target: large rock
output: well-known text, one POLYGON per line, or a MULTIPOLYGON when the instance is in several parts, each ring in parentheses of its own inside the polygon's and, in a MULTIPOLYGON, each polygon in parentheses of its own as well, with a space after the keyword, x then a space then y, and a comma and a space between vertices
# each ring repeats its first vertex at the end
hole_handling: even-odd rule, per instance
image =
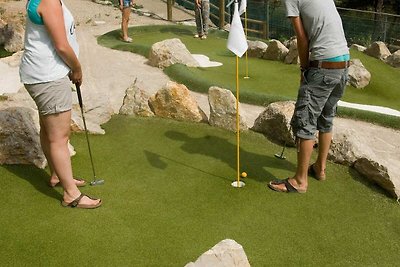
POLYGON ((191 96, 190 92, 185 85, 176 83, 170 81, 161 89, 154 95, 150 97, 149 101, 149 105, 151 109, 155 115, 161 117, 174 119, 182 121, 189 121, 198 122, 207 121, 207 118, 205 114, 198 104, 193 96, 191 96))
POLYGON ((249 41, 248 39, 247 44, 248 42, 248 48, 247 52, 249 57, 251 57, 262 58, 264 54, 268 47, 269 46, 265 43, 261 41, 249 41))
POLYGON ((384 42, 380 41, 378 41, 373 43, 363 52, 370 56, 374 57, 381 60, 386 60, 387 57, 391 54, 384 42))
POLYGON ((300 62, 297 45, 297 38, 291 38, 288 43, 288 46, 289 50, 284 60, 284 63, 289 64, 300 64, 300 62))
POLYGON ((395 52, 389 56, 388 56, 386 60, 387 64, 388 64, 394 67, 399 68, 400 68, 400 50, 398 50, 395 52))
POLYGON ((16 21, 14 21, 6 24, 4 27, 0 28, 0 44, 3 44, 5 50, 9 52, 16 52, 22 50, 24 46, 24 36, 25 32, 23 27, 22 24, 16 21))
POLYGON ((389 136, 398 140, 400 139, 400 133, 387 128, 360 122, 356 125, 350 120, 336 118, 332 143, 329 153, 329 158, 335 162, 353 167, 367 179, 377 184, 387 191, 396 198, 400 198, 400 155, 398 152, 400 148, 393 148, 394 140, 387 139, 389 136), (374 133, 373 135, 359 135, 366 127, 370 127, 370 131, 374 133))
POLYGON ((363 88, 367 86, 370 82, 371 76, 370 72, 367 70, 359 59, 351 59, 351 64, 349 68, 349 73, 348 78, 349 76, 349 82, 353 87, 358 88, 363 88))
MULTIPOLYGON (((230 90, 224 89, 214 86, 209 88, 208 97, 210 108, 210 114, 209 123, 210 125, 219 127, 233 131, 237 131, 236 116, 236 99, 230 90)), ((239 124, 240 130, 247 130, 248 126, 245 121, 243 117, 239 114, 239 124)), ((239 113, 243 110, 241 109, 239 105, 239 113)))
POLYGON ((274 39, 269 42, 268 47, 263 56, 263 58, 268 60, 283 61, 288 53, 289 51, 289 49, 284 46, 279 40, 274 40, 274 39))
POLYGON ((294 111, 295 103, 294 101, 284 101, 282 102, 278 102, 272 103, 266 107, 266 108, 259 116, 255 121, 254 125, 252 130, 265 134, 270 140, 280 143, 286 143, 287 146, 295 146, 294 137, 292 131, 290 131, 290 121, 292 117, 294 111))
POLYGON ((165 68, 174 64, 178 63, 183 64, 190 67, 198 67, 199 65, 197 61, 193 58, 191 54, 183 43, 177 38, 169 39, 153 44, 150 51, 149 56, 149 65, 161 68, 165 68))
POLYGON ((46 159, 42 151, 40 143, 39 131, 37 115, 36 111, 30 108, 20 107, 12 107, 0 111, 0 164, 33 164, 40 168, 44 168, 47 164, 46 159))
MULTIPOLYGON (((76 132, 81 132, 85 131, 85 126, 83 121, 82 114, 80 107, 77 103, 72 105, 71 120, 71 131, 76 132)), ((93 118, 93 114, 87 113, 85 107, 86 106, 83 106, 85 119, 86 126, 88 133, 93 134, 105 134, 105 133, 104 129, 102 129, 99 123, 95 122, 97 120, 93 118)))
POLYGON ((150 97, 145 91, 141 89, 134 83, 126 90, 126 94, 123 101, 123 104, 120 109, 119 113, 125 115, 134 115, 146 117, 154 116, 154 114, 151 110, 149 106, 148 101, 150 97))
POLYGON ((220 242, 200 256, 195 262, 191 262, 185 265, 185 267, 251 267, 249 262, 242 246, 235 241, 230 239, 225 239, 220 242))

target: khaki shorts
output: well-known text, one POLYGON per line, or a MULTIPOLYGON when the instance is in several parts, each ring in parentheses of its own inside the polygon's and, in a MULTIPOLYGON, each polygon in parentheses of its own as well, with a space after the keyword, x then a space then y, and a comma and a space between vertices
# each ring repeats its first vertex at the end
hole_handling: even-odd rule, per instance
POLYGON ((66 76, 58 80, 43 83, 33 84, 25 84, 25 87, 35 102, 37 106, 40 115, 47 115, 61 113, 72 109, 72 96, 71 83, 68 77, 66 76))

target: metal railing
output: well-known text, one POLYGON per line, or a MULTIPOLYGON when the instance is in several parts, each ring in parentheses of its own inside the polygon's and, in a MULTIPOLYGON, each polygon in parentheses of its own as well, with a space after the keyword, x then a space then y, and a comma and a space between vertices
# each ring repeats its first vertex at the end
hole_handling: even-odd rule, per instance
MULTIPOLYGON (((390 45, 400 46, 400 15, 381 13, 343 8, 337 8, 342 19, 347 41, 351 44, 355 43, 367 46, 375 41, 382 41, 390 45)), ((287 39, 294 35, 292 26, 286 16, 285 10, 283 6, 279 1, 262 0, 247 0, 247 28, 249 35, 261 38, 268 39, 272 38, 282 40, 287 39)), ((222 29, 224 24, 230 23, 232 12, 232 8, 221 4, 221 2, 225 3, 228 1, 222 0, 210 0, 210 19, 222 29), (223 13, 220 10, 220 6, 224 7, 223 13), (222 22, 220 19, 222 15, 222 22)), ((194 9, 194 0, 175 0, 175 2, 182 5, 187 8, 194 9)))

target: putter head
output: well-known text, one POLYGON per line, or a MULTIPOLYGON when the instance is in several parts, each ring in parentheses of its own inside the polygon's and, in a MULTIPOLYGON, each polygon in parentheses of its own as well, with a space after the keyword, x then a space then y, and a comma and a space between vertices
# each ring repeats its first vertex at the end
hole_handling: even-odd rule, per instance
POLYGON ((274 155, 276 158, 282 159, 286 159, 286 156, 282 155, 284 154, 278 153, 274 155))
POLYGON ((90 182, 91 187, 92 186, 99 185, 103 185, 104 184, 104 180, 100 179, 96 179, 90 182))

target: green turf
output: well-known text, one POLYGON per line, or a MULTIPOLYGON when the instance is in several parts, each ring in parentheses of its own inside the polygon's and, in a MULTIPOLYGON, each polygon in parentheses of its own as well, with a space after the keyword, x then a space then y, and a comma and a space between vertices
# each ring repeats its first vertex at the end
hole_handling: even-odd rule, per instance
POLYGON ((0 46, 0 58, 11 56, 13 53, 6 51, 3 46, 0 46))
MULTIPOLYGON (((150 119, 116 116, 105 125, 106 135, 90 137, 98 177, 106 179, 104 186, 83 188, 83 192, 103 197, 104 206, 96 210, 78 210, 62 208, 59 203, 61 189, 54 190, 46 186, 47 172, 28 166, 0 166, 2 215, 0 219, 0 265, 5 266, 183 266, 223 239, 231 238, 242 244, 252 266, 396 266, 400 260, 400 206, 375 186, 367 183, 347 167, 329 163, 327 172, 328 180, 323 183, 310 178, 309 191, 302 195, 277 193, 267 189, 266 182, 275 177, 285 177, 293 172, 295 167, 295 149, 288 149, 286 162, 272 156, 282 148, 269 142, 260 134, 249 132, 241 134, 241 154, 242 170, 247 171, 246 187, 237 190, 229 185, 235 176, 235 134, 203 124, 186 123, 154 118, 150 119)), ((73 134, 72 143, 78 153, 73 159, 74 174, 91 179, 91 170, 84 134, 73 134)))

